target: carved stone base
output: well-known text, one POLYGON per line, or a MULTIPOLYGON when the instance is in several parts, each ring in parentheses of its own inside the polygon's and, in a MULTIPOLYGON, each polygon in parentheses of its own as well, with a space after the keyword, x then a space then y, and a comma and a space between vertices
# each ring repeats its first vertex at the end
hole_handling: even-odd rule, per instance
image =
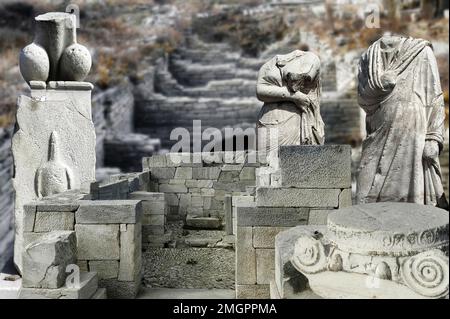
POLYGON ((295 277, 288 269, 293 266, 301 275, 307 278, 309 287, 317 294, 325 298, 443 298, 449 295, 449 260, 448 256, 449 238, 449 226, 448 213, 444 210, 428 206, 406 203, 377 203, 355 206, 330 213, 326 229, 320 229, 315 226, 300 226, 278 235, 276 242, 277 267, 276 282, 281 297, 286 298, 285 293, 288 289, 284 286, 295 277), (286 261, 289 254, 290 262, 286 261))

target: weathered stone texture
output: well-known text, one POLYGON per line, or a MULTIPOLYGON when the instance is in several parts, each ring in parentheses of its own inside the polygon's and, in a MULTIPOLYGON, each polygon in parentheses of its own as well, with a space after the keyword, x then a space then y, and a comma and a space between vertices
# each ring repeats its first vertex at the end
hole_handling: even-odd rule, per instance
POLYGON ((282 179, 282 187, 311 188, 322 188, 326 189, 339 188, 351 188, 351 147, 347 145, 322 145, 318 146, 280 146, 280 164, 282 179))
POLYGON ((78 258, 82 260, 120 260, 120 255, 119 230, 119 225, 115 224, 107 225, 98 225, 76 224, 75 229, 77 236, 78 258))
POLYGON ((77 256, 76 252, 77 242, 74 231, 54 231, 43 236, 26 246, 23 253, 23 270, 22 283, 23 287, 33 288, 54 289, 62 287, 64 285, 66 277, 66 266, 75 263, 77 256))

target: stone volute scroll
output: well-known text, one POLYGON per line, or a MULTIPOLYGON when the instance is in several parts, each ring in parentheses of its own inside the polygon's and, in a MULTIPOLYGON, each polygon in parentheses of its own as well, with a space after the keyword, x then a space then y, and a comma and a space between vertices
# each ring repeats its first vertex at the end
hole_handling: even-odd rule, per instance
POLYGON ((361 107, 366 113, 366 121, 367 137, 363 144, 361 160, 357 182, 357 203, 384 202, 411 202, 448 208, 448 203, 443 190, 440 165, 438 157, 443 148, 444 136, 444 121, 445 117, 444 100, 436 60, 430 43, 426 40, 386 35, 371 45, 361 58, 359 66, 358 84, 358 101, 361 107))
POLYGON ((22 268, 22 252, 29 242, 26 232, 24 205, 39 199, 71 189, 89 193, 90 184, 95 181, 96 151, 95 153, 96 141, 95 128, 92 120, 91 101, 92 83, 83 82, 91 69, 91 56, 87 48, 77 43, 75 15, 61 12, 50 12, 35 17, 35 34, 34 41, 22 50, 19 58, 21 74, 30 87, 30 94, 19 96, 17 105, 15 130, 12 140, 12 150, 14 161, 13 185, 15 190, 15 233, 14 262, 20 273, 22 268))
POLYGON ((324 143, 324 125, 320 113, 320 60, 314 53, 297 50, 285 55, 277 55, 262 66, 259 72, 257 86, 257 98, 265 103, 258 117, 258 148, 267 152, 277 151, 279 146, 286 145, 319 145, 324 143))
MULTIPOLYGON (((308 279, 310 287, 314 293, 325 298, 378 298, 382 299, 401 298, 409 299, 436 298, 448 298, 449 290, 449 260, 448 256, 449 242, 449 226, 448 213, 444 210, 434 207, 411 203, 373 203, 354 206, 334 211, 329 214, 326 229, 318 231, 316 226, 297 226, 295 232, 290 231, 280 235, 276 249, 278 254, 283 255, 288 246, 283 246, 284 241, 294 243, 290 259, 292 266, 308 279)), ((277 291, 283 291, 283 280, 277 282, 277 291)))

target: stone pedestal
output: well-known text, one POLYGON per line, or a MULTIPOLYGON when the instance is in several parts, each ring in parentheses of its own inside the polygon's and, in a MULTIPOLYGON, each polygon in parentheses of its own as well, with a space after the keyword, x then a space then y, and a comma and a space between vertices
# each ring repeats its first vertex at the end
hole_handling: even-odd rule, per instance
POLYGON ((276 265, 274 297, 283 298, 294 298, 309 286, 315 294, 325 298, 377 298, 381 299, 402 298, 418 299, 427 298, 448 298, 449 288, 449 261, 448 257, 449 239, 449 226, 448 213, 444 210, 429 206, 407 203, 374 203, 338 210, 329 214, 326 228, 318 228, 314 226, 300 226, 279 234, 276 240, 276 265), (300 276, 307 284, 302 287, 291 285, 292 279, 300 276), (298 288, 293 293, 291 287, 298 288))
POLYGON ((275 237, 278 233, 299 225, 311 225, 324 224, 330 211, 351 205, 351 151, 350 146, 338 145, 324 145, 322 146, 284 146, 280 148, 279 178, 280 185, 276 187, 270 186, 258 187, 256 191, 256 201, 247 205, 252 207, 237 207, 236 256, 236 297, 240 299, 257 298, 270 298, 270 285, 277 270, 275 262, 275 237))
POLYGON ((88 192, 90 183, 95 181, 95 130, 91 115, 91 92, 93 88, 92 84, 83 82, 46 82, 30 81, 31 96, 19 96, 18 103, 16 130, 12 140, 12 146, 15 173, 13 181, 15 192, 15 244, 14 261, 20 272, 22 268, 22 261, 24 222, 24 205, 38 198, 73 189, 80 189, 88 192))

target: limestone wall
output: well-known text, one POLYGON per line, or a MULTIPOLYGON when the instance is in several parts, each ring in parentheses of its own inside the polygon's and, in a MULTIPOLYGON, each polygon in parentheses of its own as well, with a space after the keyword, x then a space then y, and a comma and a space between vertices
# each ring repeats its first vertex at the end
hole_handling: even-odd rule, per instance
POLYGON ((165 193, 168 206, 168 219, 173 220, 186 219, 189 227, 190 222, 196 223, 192 219, 204 217, 217 219, 225 225, 225 216, 224 203, 226 195, 244 195, 253 194, 256 186, 256 171, 258 167, 266 165, 259 160, 255 163, 249 159, 252 155, 240 152, 237 159, 230 153, 221 153, 214 153, 218 159, 211 163, 203 157, 206 153, 199 154, 204 159, 197 163, 192 163, 192 154, 170 154, 154 156, 143 160, 143 168, 151 173, 150 190, 156 192, 165 193), (186 163, 175 163, 177 158, 186 158, 186 163), (224 161, 231 154, 230 161, 224 161))
POLYGON ((13 213, 14 209, 12 179, 13 170, 11 148, 10 150, 11 143, 12 127, 7 129, 0 128, 0 271, 6 262, 12 255, 12 244, 14 235, 13 226, 13 213))

